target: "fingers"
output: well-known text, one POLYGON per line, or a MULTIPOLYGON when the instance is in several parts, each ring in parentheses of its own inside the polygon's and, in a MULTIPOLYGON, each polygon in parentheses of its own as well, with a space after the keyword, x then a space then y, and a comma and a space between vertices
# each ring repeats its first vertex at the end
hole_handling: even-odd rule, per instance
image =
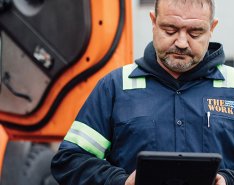
POLYGON ((128 178, 125 183, 125 185, 135 185, 135 179, 136 171, 134 171, 128 178))
POLYGON ((225 181, 224 177, 218 174, 217 173, 215 181, 215 185, 226 185, 226 181, 225 181))

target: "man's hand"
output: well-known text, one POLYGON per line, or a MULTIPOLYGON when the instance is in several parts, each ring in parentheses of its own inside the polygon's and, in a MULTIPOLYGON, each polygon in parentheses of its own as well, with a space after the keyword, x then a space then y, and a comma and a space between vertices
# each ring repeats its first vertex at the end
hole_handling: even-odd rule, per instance
POLYGON ((125 183, 125 185, 135 185, 135 179, 136 171, 134 171, 128 178, 125 183))
POLYGON ((224 177, 218 174, 217 173, 215 181, 215 185, 226 185, 226 181, 225 181, 224 177))

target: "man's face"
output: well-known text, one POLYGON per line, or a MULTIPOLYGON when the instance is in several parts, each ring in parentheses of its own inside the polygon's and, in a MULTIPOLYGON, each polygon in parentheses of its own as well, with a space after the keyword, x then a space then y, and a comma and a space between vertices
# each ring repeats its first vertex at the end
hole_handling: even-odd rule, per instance
POLYGON ((213 30, 217 24, 217 19, 211 22, 210 17, 210 9, 209 5, 205 3, 201 7, 201 4, 188 2, 184 4, 180 2, 175 3, 173 0, 160 0, 158 7, 158 13, 156 17, 154 13, 150 14, 153 25, 153 40, 157 55, 157 58, 160 65, 168 70, 173 72, 180 73, 187 71, 196 66, 203 58, 208 48, 210 38, 213 30))

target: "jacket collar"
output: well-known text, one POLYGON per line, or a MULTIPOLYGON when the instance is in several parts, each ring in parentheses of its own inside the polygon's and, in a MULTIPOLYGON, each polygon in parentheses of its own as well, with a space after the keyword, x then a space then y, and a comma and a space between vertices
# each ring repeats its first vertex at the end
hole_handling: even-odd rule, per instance
MULTIPOLYGON (((224 80, 224 78, 222 74, 217 68, 217 66, 224 63, 225 56, 224 53, 222 45, 218 43, 209 43, 209 48, 203 60, 196 67, 185 73, 180 76, 177 80, 180 81, 190 81, 204 78, 216 80, 224 80)), ((137 68, 133 70, 129 77, 132 78, 146 76, 154 76, 160 78, 165 78, 165 80, 176 80, 168 73, 157 63, 155 50, 151 41, 146 48, 144 53, 144 57, 137 60, 136 59, 137 68)))

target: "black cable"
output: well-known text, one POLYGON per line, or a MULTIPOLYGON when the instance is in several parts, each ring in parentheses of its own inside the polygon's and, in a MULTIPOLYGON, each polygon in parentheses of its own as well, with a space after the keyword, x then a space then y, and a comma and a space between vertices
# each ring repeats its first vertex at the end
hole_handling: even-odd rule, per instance
POLYGON ((5 71, 4 76, 2 76, 2 81, 3 83, 12 94, 17 97, 22 98, 30 102, 32 102, 32 100, 30 96, 29 95, 18 92, 13 88, 10 82, 11 77, 9 73, 7 71, 6 73, 5 71))
POLYGON ((9 8, 12 2, 12 0, 0 0, 0 14, 3 10, 4 11, 9 8))
POLYGON ((37 6, 43 4, 44 2, 44 0, 26 0, 26 3, 27 1, 30 5, 34 6, 37 6))
POLYGON ((103 58, 96 64, 90 68, 75 77, 64 87, 56 98, 50 109, 46 115, 39 122, 35 123, 32 125, 20 125, 16 123, 0 120, 0 123, 4 126, 8 128, 30 132, 31 131, 35 131, 42 128, 43 127, 47 124, 59 106, 59 105, 63 99, 68 93, 71 90, 80 83, 85 80, 90 76, 91 76, 97 72, 104 66, 106 65, 110 58, 111 58, 117 47, 121 37, 124 25, 125 19, 125 0, 119 0, 120 18, 119 16, 118 26, 114 39, 109 50, 103 58))
POLYGON ((2 77, 3 73, 3 67, 2 60, 3 54, 2 56, 3 52, 2 46, 3 48, 2 39, 2 33, 0 30, 0 93, 1 95, 2 87, 2 83, 3 75, 2 77))

